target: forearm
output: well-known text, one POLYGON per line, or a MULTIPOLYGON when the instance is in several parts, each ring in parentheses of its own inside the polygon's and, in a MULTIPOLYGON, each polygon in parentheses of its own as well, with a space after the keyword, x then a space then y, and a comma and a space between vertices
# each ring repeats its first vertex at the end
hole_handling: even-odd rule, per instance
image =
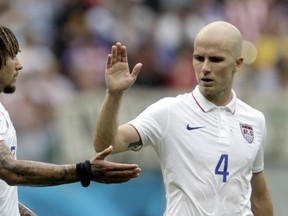
POLYGON ((96 125, 96 127, 94 135, 94 142, 93 140, 95 150, 98 152, 102 151, 110 145, 114 145, 116 140, 118 128, 118 112, 119 112, 122 95, 122 93, 116 94, 110 94, 107 90, 103 104, 97 118, 96 125))
POLYGON ((76 165, 56 165, 52 164, 33 161, 21 160, 11 160, 6 166, 6 172, 10 173, 9 175, 5 175, 6 177, 6 182, 10 185, 36 186, 47 186, 58 185, 77 182, 79 179, 76 170, 76 165))
POLYGON ((7 184, 12 185, 42 186, 57 185, 68 183, 72 183, 78 181, 78 176, 76 170, 76 165, 58 165, 34 161, 22 160, 15 160, 9 149, 5 143, 2 140, 0 143, 0 179, 4 180, 7 184))
POLYGON ((18 205, 19 207, 19 211, 21 216, 36 216, 36 214, 25 206, 23 204, 19 203, 18 205))
POLYGON ((261 197, 255 197, 251 199, 252 203, 252 211, 254 215, 255 216, 273 216, 273 209, 272 200, 269 191, 268 191, 261 197))

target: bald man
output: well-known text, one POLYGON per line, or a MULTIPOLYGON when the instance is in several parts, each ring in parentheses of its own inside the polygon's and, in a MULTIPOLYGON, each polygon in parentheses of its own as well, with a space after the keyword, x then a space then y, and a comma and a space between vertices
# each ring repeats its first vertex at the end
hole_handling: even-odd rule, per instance
POLYGON ((267 216, 273 215, 272 201, 264 177, 264 152, 263 147, 266 133, 265 118, 262 113, 238 99, 232 88, 234 76, 243 63, 242 51, 242 35, 236 27, 226 22, 218 21, 205 26, 197 35, 194 44, 193 65, 198 84, 192 92, 162 99, 151 105, 134 119, 118 127, 118 114, 123 93, 134 83, 142 67, 141 63, 136 64, 130 73, 129 69, 126 47, 119 42, 112 46, 111 52, 108 56, 105 74, 107 89, 102 108, 98 116, 94 142, 95 149, 98 153, 113 143, 113 153, 130 150, 137 151, 146 146, 151 145, 159 157, 166 193, 166 205, 165 216, 267 216))

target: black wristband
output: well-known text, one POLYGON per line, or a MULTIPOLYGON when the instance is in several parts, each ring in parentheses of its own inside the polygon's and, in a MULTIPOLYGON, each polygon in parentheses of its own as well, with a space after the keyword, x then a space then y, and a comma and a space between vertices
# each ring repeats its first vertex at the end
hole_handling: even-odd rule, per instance
POLYGON ((81 185, 84 187, 88 187, 90 184, 92 175, 91 172, 91 164, 89 160, 84 161, 86 162, 76 164, 76 169, 80 182, 81 180, 81 185))

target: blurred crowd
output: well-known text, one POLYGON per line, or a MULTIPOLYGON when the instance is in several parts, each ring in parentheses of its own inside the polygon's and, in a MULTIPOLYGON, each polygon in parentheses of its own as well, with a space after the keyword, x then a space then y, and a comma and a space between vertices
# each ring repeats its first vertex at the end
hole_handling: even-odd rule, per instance
POLYGON ((223 20, 230 22, 239 28, 243 34, 244 40, 251 42, 258 51, 256 60, 244 66, 235 85, 248 97, 254 92, 268 95, 288 90, 288 2, 284 0, 133 0, 12 0, 0 0, 0 22, 15 32, 20 43, 21 52, 19 56, 21 62, 24 67, 17 80, 17 90, 13 97, 1 96, 1 101, 9 111, 17 131, 19 147, 23 146, 20 155, 36 160, 51 160, 47 152, 52 152, 57 142, 52 124, 54 107, 70 99, 77 93, 90 92, 105 87, 104 72, 107 55, 115 42, 120 41, 128 48, 129 61, 131 68, 138 62, 143 63, 143 68, 136 82, 135 86, 174 88, 178 90, 189 91, 196 85, 192 64, 192 54, 194 37, 201 27, 212 21, 223 20))

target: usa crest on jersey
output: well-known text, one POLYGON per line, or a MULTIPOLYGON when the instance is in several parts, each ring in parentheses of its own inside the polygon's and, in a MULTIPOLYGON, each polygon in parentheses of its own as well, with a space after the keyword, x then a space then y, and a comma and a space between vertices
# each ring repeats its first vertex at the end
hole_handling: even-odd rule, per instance
POLYGON ((254 137, 253 126, 252 126, 248 124, 240 123, 240 127, 243 137, 246 139, 248 143, 252 143, 254 139, 254 137))

